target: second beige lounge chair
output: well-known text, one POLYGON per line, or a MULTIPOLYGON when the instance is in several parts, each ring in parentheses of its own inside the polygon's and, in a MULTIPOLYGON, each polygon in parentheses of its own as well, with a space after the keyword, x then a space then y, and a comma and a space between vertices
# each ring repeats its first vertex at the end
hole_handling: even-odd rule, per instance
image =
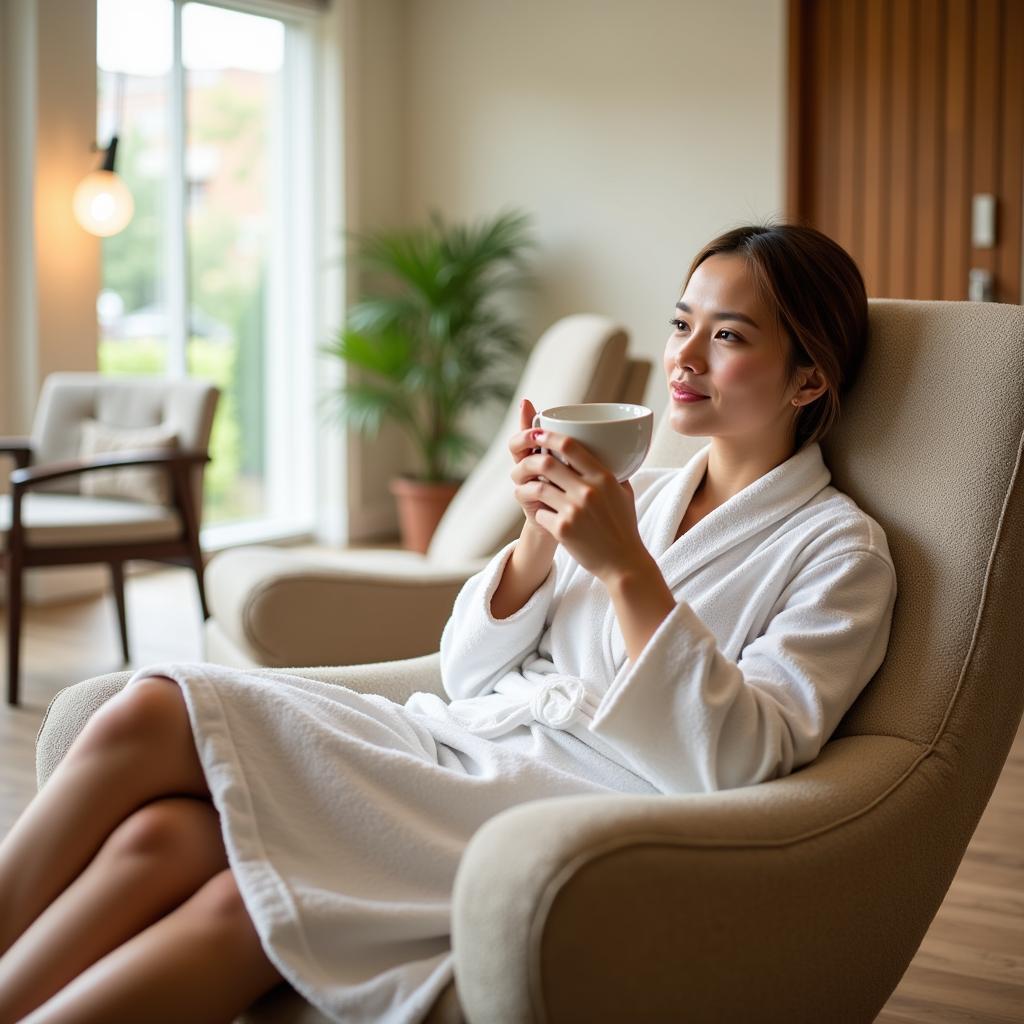
POLYGON ((205 626, 205 659, 237 667, 354 664, 413 657, 435 651, 454 599, 465 580, 521 529, 522 514, 512 494, 507 439, 518 427, 518 400, 525 395, 539 408, 564 403, 611 401, 642 402, 651 363, 627 357, 628 332, 608 318, 592 314, 576 314, 555 322, 536 343, 514 392, 514 398, 490 446, 466 480, 443 517, 425 555, 399 550, 350 550, 314 559, 283 548, 251 547, 220 553, 209 564, 205 578, 211 614, 205 626))

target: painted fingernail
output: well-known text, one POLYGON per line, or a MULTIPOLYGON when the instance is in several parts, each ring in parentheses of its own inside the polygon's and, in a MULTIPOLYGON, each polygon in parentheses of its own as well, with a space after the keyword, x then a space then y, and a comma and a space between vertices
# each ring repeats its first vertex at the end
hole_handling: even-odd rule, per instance
POLYGON ((537 441, 541 439, 546 435, 542 429, 535 429, 532 433, 533 438, 537 441))

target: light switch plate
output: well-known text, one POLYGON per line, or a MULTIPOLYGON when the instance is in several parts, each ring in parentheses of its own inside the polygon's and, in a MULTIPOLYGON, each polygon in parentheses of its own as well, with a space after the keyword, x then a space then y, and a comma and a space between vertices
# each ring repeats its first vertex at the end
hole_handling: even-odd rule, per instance
POLYGON ((991 194, 975 194, 972 198, 972 247, 977 248, 993 248, 996 243, 996 197, 991 194))

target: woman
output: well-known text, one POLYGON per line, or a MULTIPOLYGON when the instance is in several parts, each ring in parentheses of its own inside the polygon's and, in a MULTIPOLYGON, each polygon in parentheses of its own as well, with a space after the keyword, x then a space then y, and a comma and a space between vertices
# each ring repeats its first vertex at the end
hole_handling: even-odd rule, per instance
POLYGON ((565 436, 532 431, 533 406, 523 400, 520 430, 510 439, 515 495, 527 516, 520 536, 463 586, 441 640, 441 666, 448 704, 433 694, 416 693, 404 704, 282 674, 271 680, 209 665, 151 665, 96 714, 0 849, 0 1021, 226 1021, 284 978, 335 1021, 420 1021, 451 978, 450 895, 461 852, 483 821, 522 801, 567 794, 703 792, 775 779, 812 760, 883 659, 897 585, 882 528, 830 484, 817 441, 832 425, 864 352, 868 315, 861 276, 845 251, 811 228, 740 228, 713 241, 696 257, 673 315, 664 360, 673 430, 711 439, 681 470, 646 469, 620 485, 584 447, 565 436))

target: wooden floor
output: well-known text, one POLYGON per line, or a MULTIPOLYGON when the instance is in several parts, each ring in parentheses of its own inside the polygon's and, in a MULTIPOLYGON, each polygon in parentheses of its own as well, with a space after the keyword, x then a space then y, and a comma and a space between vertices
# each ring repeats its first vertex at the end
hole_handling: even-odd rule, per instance
MULTIPOLYGON (((879 1024, 1022 1024, 1024 1020, 1024 728, 1020 729, 1002 775, 945 900, 908 971, 878 1018, 879 1024)), ((23 706, 0 709, 0 835, 4 835, 35 792, 34 739, 47 703, 60 688, 78 680, 120 668, 113 601, 106 597, 28 610, 23 635, 23 706)), ((136 666, 166 659, 201 659, 200 613, 193 580, 186 570, 169 569, 129 578, 127 589, 129 626, 136 666)))

